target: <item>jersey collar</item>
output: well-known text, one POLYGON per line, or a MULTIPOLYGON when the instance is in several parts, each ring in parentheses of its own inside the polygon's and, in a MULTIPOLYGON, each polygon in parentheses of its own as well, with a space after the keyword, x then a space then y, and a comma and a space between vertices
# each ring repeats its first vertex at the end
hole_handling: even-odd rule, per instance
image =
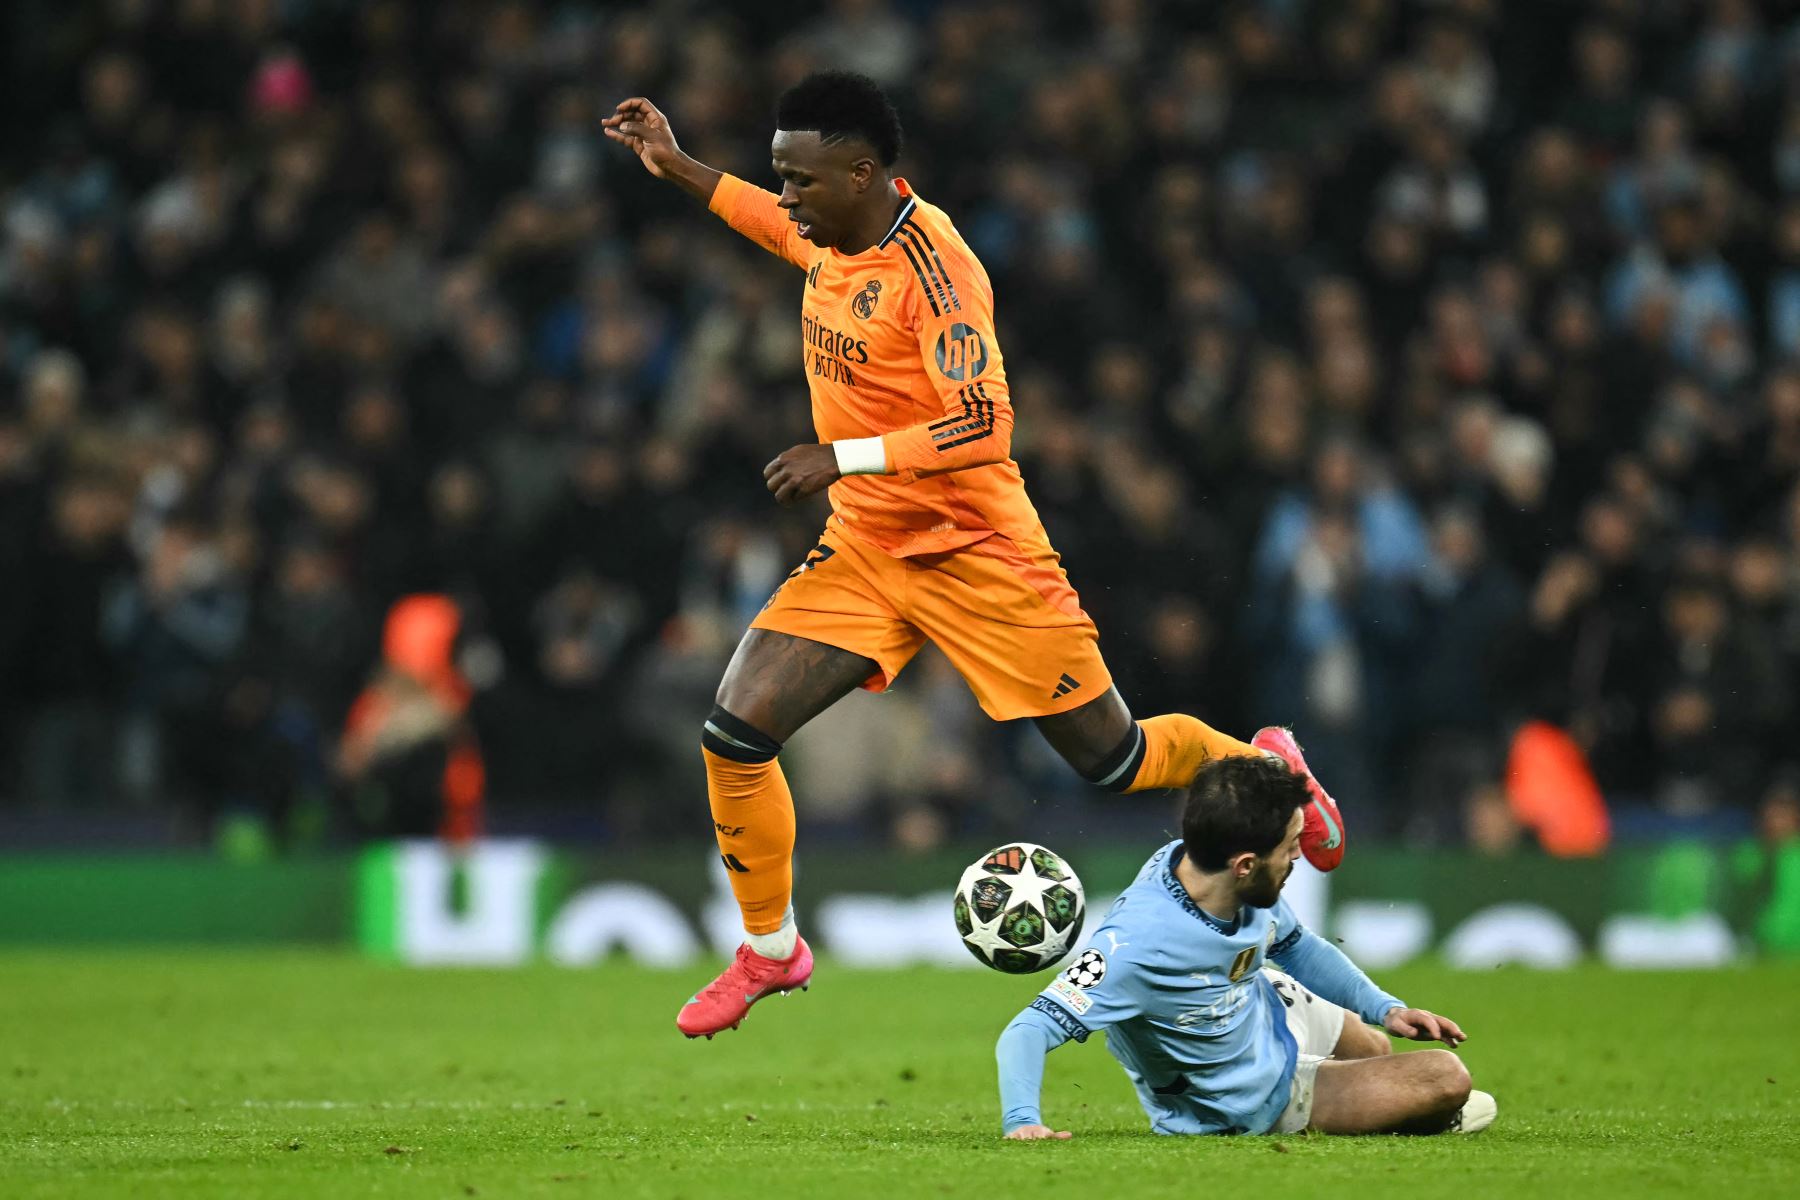
POLYGON ((1220 933, 1228 935, 1236 933, 1241 920, 1236 916, 1230 923, 1223 922, 1197 905, 1176 876, 1176 868, 1186 849, 1178 843, 1172 847, 1162 872, 1162 880, 1171 897, 1186 911, 1220 933))
POLYGON ((906 199, 888 232, 876 245, 875 249, 885 249, 897 235, 900 229, 913 215, 917 206, 917 200, 908 183, 902 178, 896 177, 894 181, 897 191, 906 199))

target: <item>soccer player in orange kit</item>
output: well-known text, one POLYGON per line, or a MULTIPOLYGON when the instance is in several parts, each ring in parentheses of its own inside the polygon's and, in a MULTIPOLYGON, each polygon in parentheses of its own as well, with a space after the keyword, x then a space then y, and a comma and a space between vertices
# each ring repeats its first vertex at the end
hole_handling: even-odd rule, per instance
POLYGON ((1301 848, 1313 865, 1330 871, 1343 856, 1343 829, 1336 806, 1307 770, 1291 733, 1271 726, 1243 743, 1183 713, 1133 720, 1100 655, 1097 632, 1064 574, 1009 453, 1013 416, 987 275, 949 219, 892 172, 902 143, 898 115, 873 80, 840 71, 808 76, 780 97, 771 149, 779 195, 705 166, 681 152, 666 117, 645 98, 626 99, 602 123, 607 136, 634 151, 651 174, 679 185, 739 232, 804 272, 800 342, 819 442, 791 447, 765 467, 765 485, 784 506, 829 488, 832 512, 819 543, 777 590, 734 652, 701 735, 714 827, 748 936, 731 966, 681 1008, 676 1024, 690 1038, 737 1027, 757 999, 807 986, 814 958, 793 924, 792 901, 793 799, 776 758, 784 741, 855 687, 882 691, 928 639, 940 648, 993 719, 1032 718, 1053 748, 1087 780, 1118 792, 1187 787, 1204 761, 1228 755, 1273 754, 1309 781, 1301 848))

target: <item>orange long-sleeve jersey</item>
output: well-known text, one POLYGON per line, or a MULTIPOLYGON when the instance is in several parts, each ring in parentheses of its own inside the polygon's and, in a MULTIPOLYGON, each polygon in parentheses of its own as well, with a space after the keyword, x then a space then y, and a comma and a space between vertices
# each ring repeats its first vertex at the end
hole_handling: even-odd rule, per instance
POLYGON ((1010 451, 1013 415, 1002 355, 994 333, 992 289, 986 272, 943 211, 918 198, 903 179, 894 180, 904 202, 892 227, 879 244, 852 256, 801 239, 773 193, 726 174, 711 197, 710 208, 739 232, 806 272, 802 309, 802 347, 816 433, 822 443, 881 436, 888 473, 846 476, 830 487, 833 521, 860 539, 898 558, 934 553, 972 544, 999 532, 1018 542, 1047 540, 1010 451))

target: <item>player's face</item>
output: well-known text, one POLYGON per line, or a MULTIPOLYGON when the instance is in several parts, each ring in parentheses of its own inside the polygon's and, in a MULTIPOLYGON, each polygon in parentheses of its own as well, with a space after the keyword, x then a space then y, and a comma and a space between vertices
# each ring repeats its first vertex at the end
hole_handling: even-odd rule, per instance
POLYGON ((1239 889, 1240 898, 1244 903, 1256 908, 1270 908, 1278 901, 1282 890, 1300 856, 1299 841, 1304 822, 1302 810, 1296 809, 1291 818, 1285 838, 1270 854, 1261 858, 1239 889))
POLYGON ((866 145, 854 140, 825 144, 816 131, 777 131, 771 145, 773 169, 782 182, 778 203, 797 225, 800 236, 820 246, 836 245, 852 232, 854 213, 874 176, 874 163, 866 145))

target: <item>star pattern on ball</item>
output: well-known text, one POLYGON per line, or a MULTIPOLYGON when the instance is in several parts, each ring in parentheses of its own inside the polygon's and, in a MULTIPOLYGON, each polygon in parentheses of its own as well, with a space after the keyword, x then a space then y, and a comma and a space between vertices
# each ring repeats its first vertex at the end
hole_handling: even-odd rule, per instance
POLYGON ((977 922, 972 931, 964 940, 973 946, 985 952, 990 960, 997 950, 1011 948, 999 935, 999 927, 1004 918, 1004 914, 986 922, 977 922))

